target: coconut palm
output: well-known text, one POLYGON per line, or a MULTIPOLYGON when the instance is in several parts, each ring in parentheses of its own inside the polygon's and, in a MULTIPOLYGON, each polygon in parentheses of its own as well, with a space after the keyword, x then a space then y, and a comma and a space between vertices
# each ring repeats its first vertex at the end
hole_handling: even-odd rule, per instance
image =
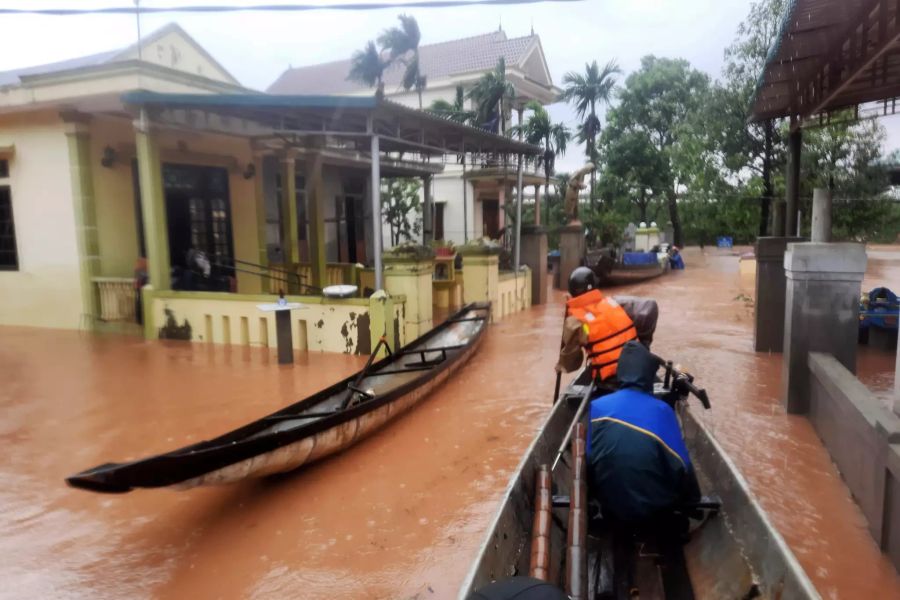
POLYGON ((351 59, 351 67, 347 79, 360 82, 372 87, 376 87, 376 93, 379 97, 383 95, 384 91, 383 78, 384 71, 388 63, 382 58, 381 54, 373 41, 369 41, 363 50, 355 51, 351 59))
POLYGON ((515 98, 515 89, 513 85, 506 77, 506 67, 504 58, 500 57, 494 70, 484 74, 473 86, 466 96, 475 102, 477 123, 480 127, 484 127, 494 120, 494 114, 499 121, 500 134, 506 134, 505 124, 508 119, 511 106, 515 98))
POLYGON ((389 59, 391 63, 399 61, 405 66, 404 74, 401 82, 404 89, 408 91, 414 87, 418 95, 419 109, 422 109, 422 92, 425 88, 427 82, 426 77, 420 73, 420 61, 419 46, 422 34, 414 17, 406 15, 399 15, 400 26, 387 29, 379 36, 378 41, 382 48, 389 53, 389 59))
POLYGON ((528 143, 542 147, 543 151, 538 160, 539 166, 543 166, 545 177, 545 196, 548 205, 547 209, 549 215, 549 194, 550 179, 554 172, 556 158, 565 154, 571 134, 567 127, 561 123, 553 123, 548 112, 541 104, 535 101, 531 101, 525 106, 531 113, 522 125, 518 125, 513 128, 513 133, 522 132, 524 138, 528 143))
POLYGON ((465 94, 463 86, 459 85, 456 88, 455 98, 453 103, 440 99, 433 101, 428 110, 449 120, 465 124, 471 124, 475 119, 475 111, 467 110, 465 104, 465 94))
MULTIPOLYGON (((563 76, 564 89, 559 99, 573 104, 579 117, 582 121, 578 137, 580 141, 586 144, 586 154, 590 161, 597 164, 596 140, 601 128, 599 119, 596 115, 596 106, 601 103, 609 104, 615 83, 615 75, 622 72, 615 60, 611 60, 601 70, 596 60, 585 65, 584 73, 568 72, 563 76)), ((593 208, 595 196, 595 172, 591 172, 590 181, 590 200, 593 208)))

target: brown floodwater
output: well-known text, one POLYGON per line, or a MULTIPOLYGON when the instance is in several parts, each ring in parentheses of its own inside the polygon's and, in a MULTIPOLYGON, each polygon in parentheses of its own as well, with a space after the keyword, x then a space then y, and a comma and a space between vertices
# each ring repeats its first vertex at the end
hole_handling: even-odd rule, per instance
POLYGON ((0 448, 5 456, 0 475, 0 598, 453 598, 513 470, 549 408, 553 389, 551 371, 559 341, 560 307, 550 304, 491 327, 475 360, 417 408, 347 452, 289 476, 231 486, 187 491, 143 490, 120 496, 99 495, 66 488, 63 477, 101 462, 126 460, 208 438, 288 404, 357 370, 365 360, 358 357, 301 353, 294 368, 279 366, 270 351, 158 342, 37 329, 0 328, 0 404, 4 417, 0 426, 0 448))
MULTIPOLYGON (((560 293, 551 302, 493 325, 474 360, 418 407, 346 452, 297 473, 263 481, 183 492, 147 489, 120 496, 97 495, 66 488, 63 477, 98 463, 135 458, 211 437, 288 404, 360 368, 362 357, 299 353, 294 368, 279 366, 270 350, 142 341, 132 338, 24 328, 0 328, 0 452, 0 598, 114 599, 239 598, 454 598, 512 472, 548 410, 562 313, 560 293)), ((654 296, 660 301, 661 319, 654 349, 692 369, 713 400, 714 409, 703 415, 743 472, 825 598, 900 597, 900 581, 867 534, 864 521, 806 419, 785 414, 779 401, 780 357, 752 352, 752 280, 739 276, 736 256, 687 250, 688 270, 620 291, 654 296)), ((900 268, 889 251, 882 264, 869 263, 879 281, 900 268)), ((867 370, 884 379, 884 360, 867 370)))

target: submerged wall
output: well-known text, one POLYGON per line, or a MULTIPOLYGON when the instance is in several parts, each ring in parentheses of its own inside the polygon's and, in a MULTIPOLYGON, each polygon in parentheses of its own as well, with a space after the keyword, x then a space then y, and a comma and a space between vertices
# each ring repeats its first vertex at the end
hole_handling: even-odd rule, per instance
POLYGON ((809 418, 865 517, 872 537, 899 570, 900 568, 900 417, 887 410, 869 390, 832 355, 821 353, 810 353, 808 358, 810 386, 809 418))

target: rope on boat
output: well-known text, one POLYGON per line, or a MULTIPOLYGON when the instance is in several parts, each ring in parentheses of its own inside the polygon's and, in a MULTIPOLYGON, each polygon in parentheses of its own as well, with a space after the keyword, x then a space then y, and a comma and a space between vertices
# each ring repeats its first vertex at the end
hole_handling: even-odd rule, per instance
POLYGON ((579 421, 573 428, 574 432, 571 443, 572 464, 570 490, 570 506, 568 524, 568 543, 566 553, 566 591, 571 600, 587 600, 587 534, 588 518, 586 468, 586 426, 579 421))
POLYGON ((535 506, 531 545, 530 568, 529 574, 532 578, 549 581, 550 547, 552 496, 552 487, 551 473, 547 464, 539 466, 535 478, 535 506))

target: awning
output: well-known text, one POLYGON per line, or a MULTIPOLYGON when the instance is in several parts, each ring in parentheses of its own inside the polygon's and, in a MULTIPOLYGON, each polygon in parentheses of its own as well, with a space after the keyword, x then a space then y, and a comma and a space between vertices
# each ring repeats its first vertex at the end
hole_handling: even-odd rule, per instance
MULTIPOLYGON (((887 101, 900 96, 900 21, 897 3, 883 0, 792 0, 783 18, 776 43, 770 51, 751 104, 751 119, 755 121, 786 117, 809 119, 874 101, 884 101, 885 113, 888 106, 887 101)), ((890 113, 895 110, 892 101, 890 113)))
POLYGON ((232 94, 171 94, 137 91, 124 94, 122 98, 126 105, 147 110, 154 122, 237 135, 299 147, 307 147, 311 139, 324 138, 345 148, 367 151, 372 135, 378 135, 381 152, 414 153, 427 158, 452 154, 480 154, 496 156, 539 155, 541 148, 448 120, 425 111, 416 110, 382 98, 350 96, 301 96, 246 93, 232 94))

